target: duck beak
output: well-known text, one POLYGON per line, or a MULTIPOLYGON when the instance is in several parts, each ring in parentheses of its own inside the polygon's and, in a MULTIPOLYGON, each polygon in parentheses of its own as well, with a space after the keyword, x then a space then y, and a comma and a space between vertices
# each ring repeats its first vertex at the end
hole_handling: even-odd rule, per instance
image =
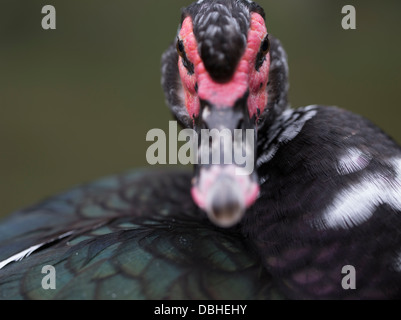
POLYGON ((195 127, 199 137, 198 154, 198 161, 195 170, 192 188, 192 196, 196 204, 207 213, 210 220, 219 227, 227 228, 232 227, 241 221, 246 211, 256 200, 259 194, 258 178, 255 172, 256 136, 255 121, 251 120, 246 106, 247 94, 241 99, 239 99, 233 107, 222 107, 210 104, 206 101, 201 101, 201 111, 195 122, 195 127))

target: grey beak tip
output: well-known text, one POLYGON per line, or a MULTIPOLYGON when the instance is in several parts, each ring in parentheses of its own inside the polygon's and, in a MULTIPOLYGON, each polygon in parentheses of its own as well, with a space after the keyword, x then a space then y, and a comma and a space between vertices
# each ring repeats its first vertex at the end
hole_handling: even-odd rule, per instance
POLYGON ((231 178, 221 178, 212 188, 209 193, 207 204, 207 213, 211 221, 220 227, 227 228, 232 227, 241 221, 246 209, 240 188, 231 178))

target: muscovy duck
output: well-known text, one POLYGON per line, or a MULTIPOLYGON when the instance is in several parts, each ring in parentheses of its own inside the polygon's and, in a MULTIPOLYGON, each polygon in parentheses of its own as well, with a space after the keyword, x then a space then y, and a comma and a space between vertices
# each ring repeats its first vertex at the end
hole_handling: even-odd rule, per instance
POLYGON ((254 130, 257 141, 255 148, 255 171, 250 175, 237 175, 240 165, 197 164, 193 174, 183 171, 139 170, 103 179, 77 188, 14 214, 0 225, 0 299, 263 299, 286 298, 294 299, 397 298, 401 292, 401 149, 393 140, 366 119, 339 108, 314 105, 296 109, 290 108, 287 100, 288 70, 285 52, 279 41, 267 33, 264 11, 258 4, 248 0, 199 0, 183 10, 182 19, 176 39, 162 57, 162 82, 168 105, 181 125, 199 132, 204 129, 254 130), (56 289, 45 290, 42 285, 43 267, 51 265, 56 272, 56 289), (353 266, 356 286, 347 290, 343 285, 343 266, 353 266))

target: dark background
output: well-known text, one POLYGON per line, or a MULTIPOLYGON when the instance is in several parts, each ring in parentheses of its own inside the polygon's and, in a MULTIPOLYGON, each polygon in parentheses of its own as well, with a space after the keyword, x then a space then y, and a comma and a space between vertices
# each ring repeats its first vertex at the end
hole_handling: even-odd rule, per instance
MULTIPOLYGON (((96 0, 74 1, 0 0, 0 217, 83 182, 137 167, 146 166, 146 149, 150 144, 145 139, 147 131, 154 128, 167 129, 170 115, 165 103, 160 84, 160 57, 163 51, 175 37, 182 7, 188 5, 190 1, 151 0, 143 1, 113 0, 96 0), (47 4, 54 5, 57 11, 57 31, 44 31, 41 27, 41 8, 47 4)), ((314 104, 336 105, 366 116, 401 143, 400 111, 401 83, 401 1, 275 0, 258 2, 266 9, 268 31, 282 40, 289 57, 291 87, 290 100, 293 107, 314 104), (341 28, 342 6, 353 4, 357 11, 357 30, 345 31, 341 28)))

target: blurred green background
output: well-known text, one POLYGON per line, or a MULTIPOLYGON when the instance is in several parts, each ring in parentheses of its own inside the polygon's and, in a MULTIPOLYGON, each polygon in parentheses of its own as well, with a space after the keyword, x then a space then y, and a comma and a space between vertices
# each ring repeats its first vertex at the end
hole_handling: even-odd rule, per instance
MULTIPOLYGON (((150 144, 145 141, 146 132, 153 128, 167 129, 170 115, 165 103, 160 84, 160 56, 175 36, 180 16, 180 9, 191 1, 155 0, 139 1, 117 0, 112 1, 100 0, 71 1, 51 0, 0 0, 0 217, 78 184, 111 174, 146 165, 146 149, 150 144), (41 27, 41 8, 48 3, 54 5, 57 11, 57 31, 44 31, 41 27)), ((266 10, 268 31, 281 39, 289 56, 291 88, 290 99, 294 107, 312 104, 337 105, 366 116, 401 143, 400 109, 401 85, 401 18, 401 1, 272 0, 259 2, 266 10), (341 27, 341 8, 347 4, 355 5, 357 12, 357 31, 344 31, 341 27)))

